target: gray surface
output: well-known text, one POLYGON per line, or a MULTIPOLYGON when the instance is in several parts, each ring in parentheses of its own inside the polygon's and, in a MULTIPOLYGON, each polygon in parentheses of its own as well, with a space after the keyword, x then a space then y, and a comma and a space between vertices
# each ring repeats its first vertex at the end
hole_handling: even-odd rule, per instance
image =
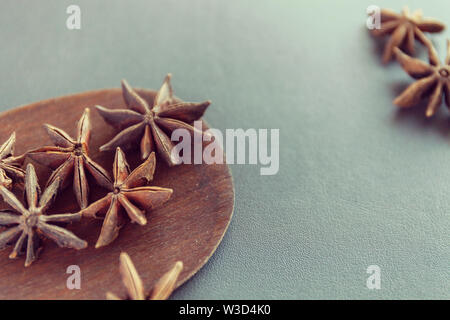
MULTIPOLYGON (((0 104, 2 110, 47 98, 104 87, 118 87, 121 78, 127 78, 132 85, 157 89, 167 71, 173 73, 173 82, 177 95, 188 100, 212 99, 213 103, 205 118, 216 128, 280 128, 280 170, 277 176, 260 176, 257 166, 232 166, 236 190, 236 211, 229 230, 214 256, 198 274, 175 293, 174 298, 214 299, 231 298, 450 298, 449 268, 450 264, 450 149, 448 112, 443 108, 435 119, 425 120, 420 109, 398 112, 390 101, 410 80, 397 65, 380 66, 380 47, 365 31, 365 9, 370 3, 398 9, 406 2, 413 8, 422 7, 426 15, 436 17, 449 24, 448 14, 450 3, 444 1, 159 1, 48 1, 38 2, 2 0, 0 6, 0 37, 2 41, 0 65, 0 104), (65 27, 65 8, 72 3, 80 4, 82 11, 82 31, 68 31, 65 27), (378 264, 382 271, 382 290, 371 291, 365 287, 367 265, 378 264)), ((431 37, 444 56, 446 33, 431 37)))

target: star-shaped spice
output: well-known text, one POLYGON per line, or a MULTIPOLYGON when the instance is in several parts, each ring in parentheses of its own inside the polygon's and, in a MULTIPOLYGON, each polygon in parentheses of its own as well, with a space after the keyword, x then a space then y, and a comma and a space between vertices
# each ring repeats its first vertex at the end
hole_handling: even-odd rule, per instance
POLYGON ((114 181, 112 188, 113 191, 109 193, 103 198, 93 203, 85 209, 80 211, 84 216, 98 218, 104 215, 104 220, 100 235, 95 246, 97 248, 110 244, 118 235, 120 228, 123 224, 124 210, 131 221, 144 226, 147 222, 145 212, 153 209, 165 203, 170 197, 172 193, 172 189, 150 186, 145 186, 153 177, 156 165, 156 161, 154 152, 139 166, 130 173, 130 168, 122 151, 119 146, 116 151, 113 167, 114 181))
POLYGON ((0 194, 8 205, 11 206, 12 210, 0 210, 0 225, 9 227, 0 234, 0 248, 4 247, 11 242, 16 241, 13 250, 9 256, 11 259, 15 258, 24 251, 26 251, 26 256, 25 267, 30 266, 37 257, 40 249, 40 237, 46 237, 53 240, 61 247, 68 247, 76 249, 84 249, 87 245, 86 241, 80 239, 71 232, 52 223, 65 223, 77 221, 81 218, 81 214, 64 214, 46 215, 45 213, 52 203, 57 194, 60 180, 57 178, 48 186, 42 195, 34 168, 32 164, 28 164, 25 177, 25 192, 28 209, 26 209, 16 196, 0 183, 0 194))
POLYGON ((435 49, 428 39, 424 39, 426 45, 428 49, 429 60, 429 64, 417 59, 410 57, 397 48, 395 50, 396 58, 403 68, 410 76, 419 80, 413 83, 409 86, 394 100, 394 104, 400 107, 410 107, 420 102, 424 98, 429 98, 425 116, 429 117, 433 116, 441 104, 444 94, 447 106, 450 108, 450 40, 447 41, 447 55, 444 66, 441 64, 435 49))
POLYGON ((117 146, 124 147, 134 146, 139 141, 142 160, 146 159, 154 149, 154 144, 158 153, 170 166, 181 163, 179 157, 171 154, 173 144, 167 133, 179 128, 188 130, 191 133, 198 130, 191 125, 191 123, 201 118, 209 105, 210 101, 198 103, 182 102, 174 97, 170 81, 172 75, 168 74, 162 86, 156 96, 151 107, 147 103, 124 79, 122 82, 122 91, 124 100, 129 109, 119 109, 111 110, 100 106, 96 106, 98 111, 105 121, 122 131, 114 137, 111 141, 100 147, 100 151, 113 151, 117 146))
POLYGON ((90 111, 87 107, 82 116, 78 122, 77 133, 77 139, 73 139, 67 132, 48 124, 44 125, 51 139, 56 146, 48 146, 28 152, 29 157, 39 163, 54 169, 54 171, 47 182, 47 186, 51 184, 58 178, 61 180, 61 188, 65 188, 69 185, 70 179, 73 175, 73 189, 80 208, 86 208, 88 204, 89 188, 88 182, 85 170, 86 169, 98 184, 105 188, 110 189, 111 185, 111 179, 108 173, 88 156, 89 140, 91 132, 90 115, 90 111))
POLYGON ((23 182, 25 174, 24 170, 20 168, 23 164, 24 156, 14 156, 14 149, 16 138, 15 132, 13 132, 7 141, 0 146, 0 174, 2 177, 3 185, 10 189, 13 183, 23 182))
POLYGON ((444 24, 434 19, 422 17, 422 11, 419 9, 410 14, 408 7, 404 7, 401 14, 400 14, 388 9, 381 9, 381 29, 374 29, 371 31, 374 36, 380 37, 389 34, 391 37, 385 46, 383 56, 383 62, 386 63, 390 61, 394 53, 394 48, 401 47, 410 54, 413 55, 415 51, 415 38, 422 42, 423 32, 428 32, 433 33, 440 32, 446 28, 444 24))
MULTIPOLYGON (((171 269, 161 277, 149 293, 146 293, 141 279, 133 263, 127 253, 122 252, 120 256, 120 271, 122 278, 122 280, 127 290, 128 294, 127 299, 136 300, 165 300, 170 296, 174 289, 177 279, 183 268, 183 264, 181 261, 177 261, 171 269)), ((120 298, 111 292, 107 292, 106 296, 108 300, 121 300, 120 298)))

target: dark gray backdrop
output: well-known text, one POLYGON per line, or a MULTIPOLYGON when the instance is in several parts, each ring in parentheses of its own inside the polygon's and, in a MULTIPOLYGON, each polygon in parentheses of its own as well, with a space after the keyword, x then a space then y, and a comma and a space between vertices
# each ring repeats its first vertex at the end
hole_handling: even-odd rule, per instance
MULTIPOLYGON (((450 149, 448 111, 444 109, 433 120, 424 120, 422 108, 398 112, 390 101, 411 81, 397 65, 380 66, 380 46, 367 34, 365 10, 371 4, 399 9, 406 3, 449 24, 449 1, 260 1, 78 1, 31 1, 2 0, 0 4, 1 73, 0 94, 1 110, 52 97, 99 88, 118 87, 122 77, 138 87, 157 88, 167 72, 172 72, 176 95, 188 100, 212 99, 213 103, 205 117, 215 128, 280 128, 280 170, 277 176, 260 176, 258 166, 232 166, 236 195, 235 214, 229 229, 216 253, 198 274, 175 293, 174 298, 212 299, 233 298, 449 298, 450 231, 450 149), (74 32, 65 29, 66 9, 69 4, 79 4, 82 11, 82 29, 74 32), (366 289, 366 268, 373 264, 380 265, 382 274, 382 290, 366 289)), ((431 36, 443 58, 447 32, 431 36)))

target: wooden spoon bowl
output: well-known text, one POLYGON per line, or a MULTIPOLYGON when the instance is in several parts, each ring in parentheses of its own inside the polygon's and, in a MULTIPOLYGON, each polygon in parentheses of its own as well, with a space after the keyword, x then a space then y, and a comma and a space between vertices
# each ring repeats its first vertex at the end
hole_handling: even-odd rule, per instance
MULTIPOLYGON (((67 228, 89 243, 89 248, 79 251, 59 247, 50 240, 44 241, 44 248, 38 259, 28 268, 24 268, 24 256, 14 260, 8 258, 11 248, 0 251, 0 299, 104 299, 106 291, 111 291, 122 297, 126 294, 119 272, 119 255, 123 250, 130 255, 147 289, 151 288, 160 276, 170 269, 177 260, 183 261, 184 268, 177 282, 177 287, 194 275, 209 259, 221 241, 231 219, 234 203, 234 190, 230 170, 226 164, 202 165, 185 164, 169 168, 158 156, 155 177, 150 185, 172 188, 174 192, 170 200, 162 207, 147 214, 148 222, 146 226, 129 223, 122 228, 118 237, 111 245, 97 249, 93 248, 103 221, 85 218, 67 228), (81 289, 68 289, 67 280, 70 275, 65 272, 70 265, 79 265, 81 272, 81 289)), ((75 136, 76 124, 84 109, 98 104, 110 108, 125 108, 120 89, 105 89, 76 94, 33 103, 0 114, 0 142, 5 141, 14 130, 17 135, 15 154, 21 154, 33 148, 52 144, 42 125, 48 123, 56 126, 75 136)), ((91 114, 93 126, 89 153, 92 158, 110 172, 114 156, 113 152, 99 153, 98 148, 116 134, 116 130, 104 122, 93 108, 91 114)), ((49 213, 65 213, 80 211, 70 187, 61 192, 49 213)), ((96 201, 107 192, 90 180, 90 202, 96 201)), ((42 189, 52 171, 34 162, 42 189)), ((139 164, 139 151, 127 151, 127 159, 133 169, 139 164)), ((137 90, 151 104, 157 92, 148 90, 137 90)), ((13 190, 20 196, 21 190, 13 190)), ((3 201, 0 205, 5 208, 3 201)))

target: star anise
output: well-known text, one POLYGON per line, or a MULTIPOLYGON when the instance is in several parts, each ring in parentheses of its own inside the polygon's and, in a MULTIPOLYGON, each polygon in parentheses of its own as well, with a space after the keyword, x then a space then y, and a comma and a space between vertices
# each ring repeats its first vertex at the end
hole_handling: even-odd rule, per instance
POLYGON ((182 102, 174 97, 170 81, 172 75, 168 74, 165 79, 153 102, 152 107, 128 84, 126 80, 122 80, 122 91, 124 100, 126 104, 131 110, 127 109, 119 109, 113 110, 107 109, 101 106, 96 106, 98 111, 105 121, 122 131, 114 137, 111 141, 100 147, 100 151, 113 151, 117 146, 128 147, 135 145, 139 140, 142 159, 146 159, 154 149, 154 144, 158 153, 170 166, 181 163, 179 157, 171 154, 173 146, 172 142, 166 133, 179 128, 186 129, 192 133, 198 130, 189 124, 201 118, 209 105, 210 101, 198 103, 182 102))
POLYGON ((9 188, 11 187, 13 182, 16 183, 22 183, 25 175, 25 171, 19 167, 23 166, 24 156, 14 156, 14 149, 16 138, 15 132, 13 132, 7 141, 0 146, 0 174, 3 178, 3 185, 9 188))
POLYGON ((118 235, 120 228, 123 224, 124 210, 131 221, 144 226, 147 222, 145 212, 153 209, 165 203, 170 197, 172 193, 172 189, 144 185, 153 179, 156 163, 154 152, 139 166, 130 173, 130 168, 122 151, 119 146, 116 150, 113 166, 114 182, 112 189, 113 191, 109 193, 103 198, 93 203, 85 209, 80 211, 83 215, 89 217, 100 218, 105 212, 103 225, 99 237, 95 246, 97 248, 107 245, 113 241, 118 235))
POLYGON ((413 55, 415 51, 415 39, 421 40, 423 36, 423 32, 428 32, 433 33, 440 32, 446 28, 444 24, 434 19, 428 18, 423 18, 421 8, 410 14, 408 7, 404 7, 401 14, 400 14, 388 9, 381 9, 381 29, 374 29, 371 31, 374 36, 380 37, 389 34, 391 37, 385 46, 383 56, 383 63, 386 63, 390 61, 394 53, 394 48, 401 47, 410 54, 413 55))
POLYGON ((445 102, 450 109, 450 40, 447 41, 447 55, 444 66, 441 64, 435 49, 428 39, 424 39, 426 45, 428 50, 429 64, 417 59, 410 57, 397 48, 395 50, 396 58, 406 72, 413 78, 419 79, 408 87, 394 100, 394 104, 400 107, 410 107, 418 103, 422 98, 429 97, 428 104, 426 110, 426 116, 430 117, 435 114, 442 102, 442 98, 445 93, 445 102))
POLYGON ((81 214, 64 214, 46 215, 45 213, 54 200, 58 191, 60 181, 58 177, 49 185, 41 196, 41 192, 33 164, 28 164, 25 177, 25 192, 28 209, 26 209, 20 201, 7 188, 0 184, 0 194, 3 198, 5 202, 11 206, 13 210, 0 210, 0 225, 9 227, 0 234, 0 248, 4 247, 12 241, 16 241, 14 248, 9 257, 12 259, 15 258, 24 251, 26 251, 26 256, 25 267, 29 266, 37 258, 40 248, 40 237, 44 236, 53 240, 61 247, 68 247, 76 249, 84 249, 87 245, 86 241, 80 239, 71 232, 63 228, 51 223, 65 223, 77 221, 81 218, 81 214), (20 215, 13 213, 18 212, 20 215))
POLYGON ((48 124, 44 125, 51 139, 56 146, 48 146, 28 152, 29 157, 39 163, 54 169, 54 171, 47 182, 47 186, 51 184, 58 178, 61 180, 61 188, 67 187, 73 174, 73 189, 80 208, 86 208, 88 204, 89 188, 85 170, 86 169, 100 186, 110 189, 111 185, 111 179, 108 173, 98 164, 91 159, 88 155, 89 138, 91 133, 90 115, 90 111, 87 107, 82 116, 78 122, 77 135, 77 139, 73 139, 67 132, 48 124))
MULTIPOLYGON (((177 261, 172 268, 160 278, 156 284, 148 294, 146 294, 142 281, 133 263, 127 253, 122 252, 120 256, 120 272, 122 277, 122 281, 127 289, 128 294, 127 299, 136 300, 165 300, 170 296, 174 289, 177 279, 183 268, 183 264, 181 261, 177 261)), ((106 296, 108 300, 121 300, 120 298, 111 292, 107 292, 106 296)))

